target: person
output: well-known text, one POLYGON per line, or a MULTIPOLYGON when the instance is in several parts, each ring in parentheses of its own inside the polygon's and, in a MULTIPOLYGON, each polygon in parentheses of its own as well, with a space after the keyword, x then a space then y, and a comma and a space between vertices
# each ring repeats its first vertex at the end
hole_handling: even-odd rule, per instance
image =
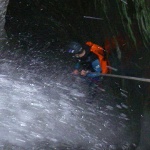
POLYGON ((106 57, 106 53, 104 49, 100 46, 89 41, 82 45, 77 42, 71 42, 67 47, 67 49, 68 53, 73 54, 77 61, 77 62, 74 69, 73 74, 77 75, 77 74, 81 73, 80 74, 80 75, 89 77, 93 78, 99 76, 100 76, 101 73, 105 74, 109 72, 108 65, 108 61, 106 57), (82 69, 80 73, 79 68, 81 67, 82 64, 82 69))
POLYGON ((73 74, 76 75, 81 75, 82 77, 86 77, 92 82, 89 82, 89 85, 90 89, 91 89, 89 94, 90 98, 88 101, 90 102, 95 96, 95 88, 92 88, 96 86, 95 81, 97 82, 100 80, 100 76, 103 72, 105 75, 109 71, 107 67, 107 61, 105 53, 105 50, 100 46, 89 41, 82 45, 80 43, 76 42, 71 42, 67 47, 67 49, 68 53, 73 54, 73 55, 76 59, 76 65, 75 63, 73 74))

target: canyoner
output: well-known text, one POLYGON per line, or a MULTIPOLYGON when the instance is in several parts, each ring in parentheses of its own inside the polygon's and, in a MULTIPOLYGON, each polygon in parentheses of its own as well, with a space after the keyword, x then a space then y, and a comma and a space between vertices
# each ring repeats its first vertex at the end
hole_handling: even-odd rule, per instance
POLYGON ((72 55, 75 59, 75 63, 73 72, 72 73, 73 75, 77 75, 86 80, 89 85, 89 98, 88 102, 94 101, 93 100, 96 95, 98 87, 101 91, 105 91, 101 86, 103 78, 101 75, 102 74, 106 74, 110 73, 110 69, 107 67, 109 64, 107 53, 102 47, 90 41, 85 42, 87 43, 81 44, 77 42, 70 42, 66 47, 68 53, 72 55))

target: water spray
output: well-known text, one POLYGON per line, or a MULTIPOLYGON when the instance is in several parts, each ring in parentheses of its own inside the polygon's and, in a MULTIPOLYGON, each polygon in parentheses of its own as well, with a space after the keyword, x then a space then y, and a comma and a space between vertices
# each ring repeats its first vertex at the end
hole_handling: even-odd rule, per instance
POLYGON ((94 17, 88 16, 83 16, 84 18, 97 20, 103 20, 103 18, 94 17))

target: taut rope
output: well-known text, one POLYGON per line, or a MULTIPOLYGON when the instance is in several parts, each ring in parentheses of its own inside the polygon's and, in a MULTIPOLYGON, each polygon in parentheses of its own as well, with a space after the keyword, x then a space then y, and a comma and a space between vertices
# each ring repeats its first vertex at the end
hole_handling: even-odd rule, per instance
POLYGON ((141 78, 128 76, 117 75, 113 74, 101 74, 101 76, 105 76, 112 77, 125 79, 134 80, 145 82, 150 82, 150 79, 146 78, 141 78))

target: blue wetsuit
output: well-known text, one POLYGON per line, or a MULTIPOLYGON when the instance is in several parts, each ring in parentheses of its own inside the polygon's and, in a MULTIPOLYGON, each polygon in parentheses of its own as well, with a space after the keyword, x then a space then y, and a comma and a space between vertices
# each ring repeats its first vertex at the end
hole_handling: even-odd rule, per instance
POLYGON ((85 76, 92 78, 94 78, 100 76, 101 70, 101 69, 98 57, 97 55, 91 52, 90 53, 90 48, 89 46, 85 46, 84 48, 86 51, 86 52, 85 56, 84 56, 80 58, 78 58, 78 61, 75 66, 75 69, 80 69, 80 68, 84 70, 88 70, 91 72, 87 73, 87 75, 85 76))

